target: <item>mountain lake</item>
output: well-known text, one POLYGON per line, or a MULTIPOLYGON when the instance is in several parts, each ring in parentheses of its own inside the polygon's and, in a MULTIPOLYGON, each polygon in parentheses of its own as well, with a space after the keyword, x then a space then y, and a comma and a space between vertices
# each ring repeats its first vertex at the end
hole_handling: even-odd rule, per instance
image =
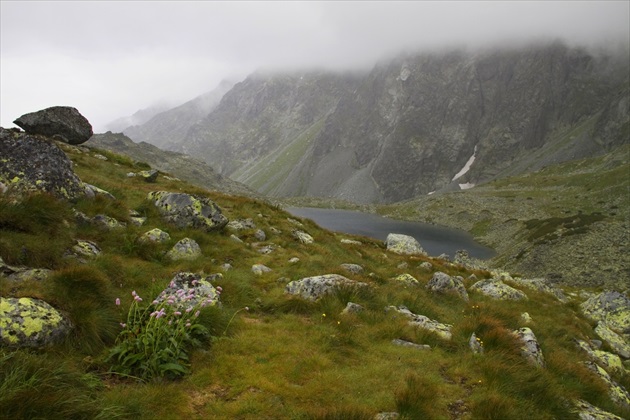
POLYGON ((426 252, 431 256, 438 256, 444 253, 453 258, 457 250, 466 250, 471 257, 482 259, 487 259, 496 255, 495 250, 475 242, 471 234, 464 231, 425 223, 404 221, 386 218, 378 215, 355 211, 318 208, 288 207, 284 209, 295 216, 310 219, 322 227, 332 231, 365 236, 384 241, 389 233, 396 233, 411 236, 418 240, 426 252))

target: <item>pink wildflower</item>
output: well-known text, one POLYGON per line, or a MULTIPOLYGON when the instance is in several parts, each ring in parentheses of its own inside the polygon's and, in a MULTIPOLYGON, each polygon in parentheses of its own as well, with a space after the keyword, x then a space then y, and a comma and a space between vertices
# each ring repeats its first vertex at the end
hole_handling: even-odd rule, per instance
POLYGON ((136 291, 134 291, 136 290, 132 291, 132 296, 135 298, 137 295, 136 291))
POLYGON ((220 294, 223 290, 221 286, 217 286, 216 289, 220 294))
POLYGON ((191 312, 193 308, 191 307, 190 307, 186 309, 186 313, 190 313, 191 312))
POLYGON ((126 324, 124 323, 120 323, 120 326, 123 328, 127 327, 126 326, 126 324))
POLYGON ((174 314, 175 315, 177 316, 181 315, 181 312, 179 311, 175 311, 174 314))
POLYGON ((157 299, 152 302, 155 306, 156 305, 160 303, 159 302, 157 299))
POLYGON ((142 297, 141 299, 140 297, 136 295, 134 298, 134 299, 136 302, 140 302, 142 301, 142 297))
POLYGON ((116 306, 120 306, 121 303, 120 298, 116 298, 115 302, 116 306))
POLYGON ((190 327, 191 325, 190 321, 189 323, 188 321, 186 324, 186 327, 190 327))
POLYGON ((201 311, 197 310, 194 315, 195 319, 196 318, 200 315, 200 312, 201 311))

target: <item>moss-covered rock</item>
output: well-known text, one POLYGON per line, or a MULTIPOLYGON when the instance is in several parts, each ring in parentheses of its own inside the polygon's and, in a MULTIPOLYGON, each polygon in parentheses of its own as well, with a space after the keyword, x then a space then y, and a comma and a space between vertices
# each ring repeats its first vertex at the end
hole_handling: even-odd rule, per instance
POLYGON ((0 298, 0 345, 11 347, 42 347, 56 343, 64 339, 72 328, 72 324, 58 311, 49 304, 39 299, 25 298, 0 298))
POLYGON ((609 328, 605 322, 599 322, 595 329, 595 333, 611 347, 615 353, 625 358, 630 359, 630 344, 622 337, 609 328))
POLYGON ((144 233, 138 240, 140 242, 152 242, 161 243, 170 240, 170 235, 166 232, 158 228, 154 228, 144 233))
POLYGON ((214 231, 222 229, 227 225, 228 220, 222 213, 218 205, 208 198, 197 195, 186 194, 182 193, 174 193, 163 191, 157 191, 149 193, 147 198, 157 207, 165 220, 176 225, 181 228, 191 227, 207 231, 214 231))
POLYGON ((197 258, 202 255, 200 247, 197 242, 192 239, 188 238, 184 238, 175 244, 172 249, 167 252, 166 256, 172 260, 192 260, 197 258))
POLYGON ((420 284, 418 280, 414 277, 411 275, 407 273, 403 273, 391 279, 395 282, 400 283, 406 286, 419 286, 420 284))
POLYGON ((593 372, 606 383, 609 389, 609 396, 611 400, 624 409, 630 409, 630 395, 625 388, 612 379, 610 375, 600 366, 593 362, 588 361, 583 363, 593 372))

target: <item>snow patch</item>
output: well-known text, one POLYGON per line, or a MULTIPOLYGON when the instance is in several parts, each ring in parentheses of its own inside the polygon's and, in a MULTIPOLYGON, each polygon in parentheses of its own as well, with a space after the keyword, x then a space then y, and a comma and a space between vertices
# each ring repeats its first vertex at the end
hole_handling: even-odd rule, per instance
POLYGON ((474 148, 473 154, 468 160, 462 169, 453 177, 452 181, 454 181, 462 176, 467 173, 474 162, 477 149, 477 145, 474 148))
POLYGON ((464 190, 472 188, 476 185, 472 183, 465 183, 463 184, 458 184, 461 190, 464 190))

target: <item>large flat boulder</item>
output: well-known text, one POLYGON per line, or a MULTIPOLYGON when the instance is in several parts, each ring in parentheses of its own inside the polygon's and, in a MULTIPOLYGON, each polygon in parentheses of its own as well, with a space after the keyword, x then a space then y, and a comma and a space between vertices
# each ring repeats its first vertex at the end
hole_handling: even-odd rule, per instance
POLYGON ((20 127, 28 134, 36 134, 45 136, 60 140, 71 145, 76 145, 84 143, 92 137, 93 133, 92 127, 88 120, 75 108, 64 106, 55 106, 21 116, 13 122, 20 127))

